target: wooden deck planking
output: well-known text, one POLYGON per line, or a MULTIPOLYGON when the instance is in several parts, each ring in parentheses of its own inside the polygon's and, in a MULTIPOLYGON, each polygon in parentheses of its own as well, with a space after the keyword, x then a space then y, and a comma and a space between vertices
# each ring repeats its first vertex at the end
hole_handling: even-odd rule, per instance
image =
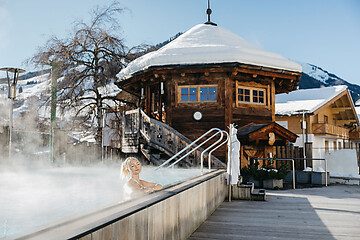
POLYGON ((268 200, 265 202, 241 201, 225 202, 195 231, 189 239, 192 240, 199 239, 313 239, 319 240, 326 239, 360 239, 360 186, 337 186, 339 185, 320 188, 316 188, 280 191, 273 191, 268 193, 268 200))

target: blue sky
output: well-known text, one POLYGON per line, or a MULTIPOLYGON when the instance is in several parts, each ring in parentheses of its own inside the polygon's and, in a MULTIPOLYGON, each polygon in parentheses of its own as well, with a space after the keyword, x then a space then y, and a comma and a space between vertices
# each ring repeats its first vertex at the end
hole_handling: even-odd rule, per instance
MULTIPOLYGON (((360 1, 356 0, 229 0, 211 0, 211 7, 213 11, 212 20, 222 27, 231 31, 265 50, 278 53, 292 60, 311 63, 320 66, 352 83, 360 84, 360 1)), ((97 5, 105 5, 113 0, 63 0, 59 1, 49 0, 0 0, 0 67, 14 66, 24 68, 29 71, 33 70, 30 66, 22 65, 24 61, 35 53, 38 47, 42 46, 51 35, 55 35, 60 38, 65 37, 71 32, 74 21, 78 19, 88 19, 90 10, 97 5)), ((142 43, 151 44, 162 42, 179 32, 184 32, 197 24, 206 22, 207 0, 120 0, 121 5, 127 9, 119 18, 122 29, 120 33, 129 47, 142 43)))

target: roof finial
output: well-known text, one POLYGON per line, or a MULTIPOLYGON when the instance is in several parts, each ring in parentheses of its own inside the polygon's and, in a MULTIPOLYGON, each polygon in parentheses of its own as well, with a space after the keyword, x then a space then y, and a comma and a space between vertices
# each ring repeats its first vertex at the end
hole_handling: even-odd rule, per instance
POLYGON ((208 21, 207 19, 207 22, 204 24, 208 24, 212 25, 217 26, 217 24, 210 21, 210 16, 212 12, 212 10, 210 8, 210 0, 208 0, 208 7, 206 11, 208 21))

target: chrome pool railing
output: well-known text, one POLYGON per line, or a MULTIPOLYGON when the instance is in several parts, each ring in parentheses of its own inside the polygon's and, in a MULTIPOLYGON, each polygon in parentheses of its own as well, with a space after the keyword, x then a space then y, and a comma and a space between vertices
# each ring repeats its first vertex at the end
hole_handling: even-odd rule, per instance
POLYGON ((215 131, 215 133, 191 150, 184 155, 180 157, 180 158, 170 165, 167 167, 169 168, 173 166, 189 155, 193 152, 199 148, 214 137, 219 134, 223 135, 223 133, 221 129, 217 128, 213 128, 211 129, 202 135, 190 144, 184 148, 176 154, 159 166, 154 170, 156 171, 163 167, 167 164, 169 163, 189 149, 206 136, 215 131))
POLYGON ((213 148, 210 152, 209 151, 208 160, 208 167, 210 171, 211 169, 211 154, 216 150, 223 145, 228 142, 229 138, 229 134, 226 131, 222 130, 221 133, 221 137, 214 143, 206 149, 201 153, 201 172, 203 172, 203 161, 204 161, 203 157, 205 153, 206 152, 212 148, 213 148), (226 138, 221 144, 220 142, 222 141, 223 135, 225 133, 227 137, 226 138), (216 147, 214 148, 212 147, 216 147))

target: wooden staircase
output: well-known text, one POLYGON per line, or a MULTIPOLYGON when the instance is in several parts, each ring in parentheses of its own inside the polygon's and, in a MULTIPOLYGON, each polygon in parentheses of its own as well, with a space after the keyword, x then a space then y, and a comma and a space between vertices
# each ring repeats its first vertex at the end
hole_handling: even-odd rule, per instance
MULTIPOLYGON (((122 120, 122 151, 125 153, 136 153, 140 152, 147 160, 156 165, 159 165, 169 158, 171 157, 193 142, 171 127, 164 123, 149 117, 140 109, 136 109, 124 112, 122 120)), ((179 163, 180 166, 185 167, 191 167, 200 165, 200 156, 203 149, 199 148, 179 163)), ((226 167, 226 165, 214 156, 211 156, 213 167, 226 167)), ((204 155, 205 162, 207 162, 208 155, 206 152, 204 155)), ((193 148, 197 147, 196 143, 193 148)), ((191 151, 190 148, 187 152, 191 151)))

